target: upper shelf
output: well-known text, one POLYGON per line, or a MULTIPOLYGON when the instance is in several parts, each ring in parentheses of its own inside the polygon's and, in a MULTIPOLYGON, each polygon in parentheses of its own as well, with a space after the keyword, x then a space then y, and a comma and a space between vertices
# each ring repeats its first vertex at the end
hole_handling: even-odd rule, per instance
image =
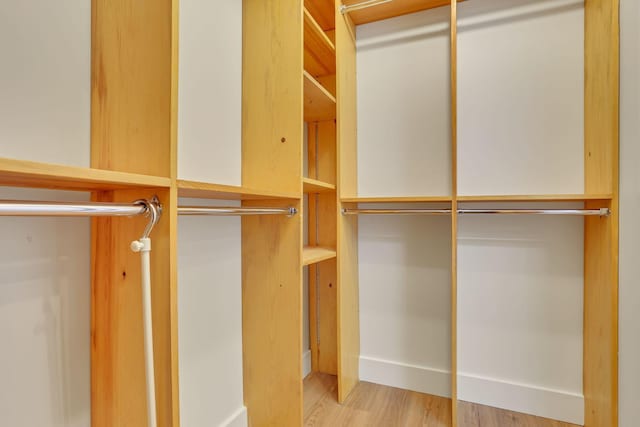
POLYGON ((227 200, 259 200, 282 199, 298 199, 301 197, 296 194, 251 189, 244 187, 182 180, 177 180, 179 197, 227 200))
POLYGON ((333 43, 314 19, 306 8, 304 11, 304 69, 314 76, 319 76, 332 75, 336 73, 336 62, 335 47, 333 43))
POLYGON ((302 179, 303 183, 303 193, 315 193, 328 192, 335 191, 336 185, 327 183, 317 180, 306 177, 302 179))
POLYGON ((340 199, 344 203, 422 203, 451 202, 451 196, 411 196, 409 197, 350 197, 340 199))
POLYGON ((98 169, 60 165, 37 162, 0 158, 0 185, 24 187, 87 191, 122 189, 136 187, 171 187, 171 180, 167 177, 161 177, 98 169))
POLYGON ((304 120, 307 122, 332 120, 336 118, 336 98, 330 93, 314 78, 306 71, 304 71, 304 120))
MULTIPOLYGON (((437 7, 446 6, 451 4, 450 0, 394 0, 387 3, 380 4, 366 8, 349 12, 349 16, 356 25, 359 25, 391 18, 437 7)), ((343 0, 342 3, 346 6, 362 3, 364 0, 343 0)))
MULTIPOLYGON (((335 5, 333 0, 304 0, 304 7, 315 19, 323 30, 326 31, 331 30, 335 28, 335 5)), ((338 3, 341 0, 335 0, 338 3)))
POLYGON ((567 202, 574 201, 578 202, 582 201, 599 200, 610 200, 613 196, 610 194, 546 194, 542 195, 496 195, 464 196, 458 196, 457 199, 460 202, 567 202))

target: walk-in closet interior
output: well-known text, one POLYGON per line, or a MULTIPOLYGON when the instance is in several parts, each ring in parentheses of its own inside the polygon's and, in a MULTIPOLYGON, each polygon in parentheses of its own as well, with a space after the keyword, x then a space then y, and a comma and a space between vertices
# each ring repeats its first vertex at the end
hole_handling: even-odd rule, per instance
POLYGON ((0 379, 0 425, 17 427, 384 426, 618 426, 618 0, 99 0, 68 2, 6 2, 0 6, 0 232, 0 379))

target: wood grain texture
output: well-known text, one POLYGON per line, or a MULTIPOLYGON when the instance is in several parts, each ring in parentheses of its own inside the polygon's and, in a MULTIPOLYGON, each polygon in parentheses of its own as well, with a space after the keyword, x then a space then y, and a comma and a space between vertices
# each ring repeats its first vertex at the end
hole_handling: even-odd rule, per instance
POLYGON ((306 193, 334 192, 336 188, 334 184, 331 184, 309 178, 303 178, 303 192, 306 193))
POLYGON ((316 246, 306 246, 303 248, 302 261, 302 265, 304 266, 313 264, 328 260, 336 257, 336 250, 330 247, 316 246))
MULTIPOLYGON (((244 401, 248 411, 249 426, 296 426, 302 423, 302 277, 301 261, 302 219, 300 215, 291 217, 271 216, 242 217, 242 289, 244 401)), ((265 206, 265 202, 244 201, 243 206, 265 206)), ((267 206, 287 207, 288 203, 281 201, 272 201, 267 206)), ((295 207, 300 208, 299 201, 295 207)))
POLYGON ((451 373, 451 383, 452 413, 451 422, 453 427, 457 426, 459 420, 457 394, 458 356, 457 351, 458 298, 457 277, 457 255, 458 217, 457 213, 458 205, 458 168, 457 133, 457 50, 458 45, 457 26, 457 0, 450 0, 450 76, 451 98, 451 164, 452 199, 451 206, 452 210, 451 221, 451 373))
POLYGON ((601 200, 606 201, 612 198, 612 194, 566 194, 564 195, 546 194, 544 195, 492 195, 470 196, 458 196, 457 199, 460 202, 551 202, 601 200))
POLYGON ((182 180, 177 180, 177 184, 179 197, 227 200, 259 200, 282 199, 300 199, 299 193, 284 193, 273 191, 266 191, 237 186, 201 182, 182 180))
POLYGON ((305 407, 304 426, 344 427, 411 426, 447 427, 451 425, 451 403, 450 399, 364 382, 358 384, 342 405, 337 402, 337 381, 334 376, 318 373, 312 373, 304 381, 305 407))
POLYGON ((335 4, 340 0, 304 0, 304 7, 308 10, 324 31, 335 29, 335 4))
POLYGON ((335 120, 336 116, 336 98, 315 79, 315 78, 305 71, 304 74, 304 122, 335 120))
POLYGON ((282 193, 301 193, 303 129, 301 125, 303 114, 303 15, 302 0, 275 0, 271 1, 255 0, 243 0, 243 34, 242 171, 242 185, 251 188, 282 193))
MULTIPOLYGON (((449 5, 451 0, 393 0, 393 1, 363 9, 350 12, 349 14, 355 25, 359 25, 413 13, 420 11, 449 5)), ((360 3, 364 0, 343 0, 344 5, 351 5, 360 3)))
MULTIPOLYGON (((360 334, 359 327, 358 248, 358 216, 345 216, 340 213, 341 208, 357 207, 353 204, 337 203, 336 208, 338 241, 337 246, 337 265, 338 287, 337 297, 338 361, 338 401, 343 402, 359 381, 360 334)), ((356 63, 355 28, 349 17, 336 12, 336 33, 337 75, 336 79, 337 95, 337 168, 338 199, 357 196, 357 153, 356 149, 357 137, 356 124, 357 120, 356 109, 356 63)))
POLYGON ((305 8, 304 13, 304 69, 316 78, 322 76, 335 74, 336 70, 336 65, 335 48, 334 44, 325 33, 309 12, 305 8))
POLYGON ((172 0, 144 0, 133 2, 122 0, 92 0, 91 138, 91 166, 95 168, 167 177, 171 174, 171 141, 172 31, 172 0))
POLYGON ((334 185, 336 183, 337 167, 336 138, 336 121, 330 121, 314 122, 308 124, 308 171, 309 177, 334 185))
MULTIPOLYGON (((609 205, 612 213, 608 218, 585 218, 585 273, 584 294, 583 385, 585 400, 585 427, 618 426, 618 304, 619 192, 619 0, 585 0, 585 194, 611 193, 612 197, 609 205)), ((585 208, 603 207, 601 202, 587 202, 585 208)))
POLYGON ((421 196, 399 197, 394 196, 390 197, 348 197, 340 199, 344 203, 443 203, 450 202, 453 198, 450 196, 421 196))
POLYGON ((86 190, 90 191, 123 189, 139 187, 163 187, 168 188, 171 184, 171 180, 167 177, 161 177, 91 168, 86 168, 19 160, 0 158, 0 185, 32 187, 42 188, 76 190, 86 190))
POLYGON ((577 425, 516 412, 496 408, 467 402, 460 401, 458 404, 459 417, 458 424, 462 427, 541 427, 578 427, 577 425))
MULTIPOLYGON (((129 426, 135 427, 147 424, 143 338, 143 326, 140 278, 140 256, 129 249, 130 242, 140 237, 147 220, 143 218, 98 218, 92 220, 92 288, 91 313, 92 427, 129 426)), ((177 418, 173 414, 176 387, 172 382, 177 374, 177 366, 175 342, 176 312, 175 302, 177 257, 175 241, 175 226, 177 222, 175 211, 176 198, 170 196, 170 189, 156 193, 163 203, 163 216, 151 235, 152 242, 151 263, 155 374, 158 426, 173 426, 177 418)), ((94 193, 93 200, 105 202, 125 202, 153 196, 153 192, 132 190, 94 193)))

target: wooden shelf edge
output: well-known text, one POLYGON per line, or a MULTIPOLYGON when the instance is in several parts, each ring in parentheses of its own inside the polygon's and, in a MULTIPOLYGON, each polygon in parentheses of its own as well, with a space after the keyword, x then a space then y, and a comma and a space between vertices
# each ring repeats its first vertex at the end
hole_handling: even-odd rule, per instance
POLYGON ((446 203, 452 201, 452 196, 408 196, 406 197, 402 196, 400 197, 349 197, 341 198, 341 202, 346 203, 446 203))
POLYGON ((322 39, 324 44, 331 50, 335 53, 335 46, 334 44, 321 27, 310 12, 309 12, 305 6, 304 11, 304 15, 305 21, 318 37, 322 39))
POLYGON ((336 75, 336 52, 334 44, 316 21, 310 12, 305 7, 304 12, 304 28, 303 41, 305 52, 304 66, 307 71, 314 76, 336 75))
MULTIPOLYGON (((404 15, 421 11, 450 5, 450 0, 400 0, 382 4, 375 7, 368 8, 350 12, 349 14, 355 25, 360 25, 404 15)), ((352 5, 360 2, 363 0, 343 0, 343 5, 352 5)), ((465 0, 458 0, 459 3, 465 0)))
POLYGON ((613 196, 610 194, 546 194, 542 195, 496 195, 462 196, 458 196, 457 199, 460 202, 546 202, 561 202, 599 200, 610 200, 613 196))
POLYGON ((317 180, 309 178, 304 177, 302 180, 303 184, 303 193, 315 193, 328 192, 335 191, 336 185, 327 183, 317 180))
POLYGON ((0 158, 0 186, 43 188, 63 190, 89 191, 122 189, 129 188, 167 188, 171 186, 171 178, 91 168, 79 167, 4 158, 0 158))
POLYGON ((317 246, 304 246, 303 251, 302 262, 304 266, 321 262, 326 260, 331 259, 336 257, 336 250, 332 248, 317 246))
POLYGON ((261 200, 284 199, 299 199, 300 195, 292 193, 285 193, 253 189, 245 187, 211 183, 183 180, 177 180, 178 192, 178 196, 188 198, 216 199, 223 200, 261 200))

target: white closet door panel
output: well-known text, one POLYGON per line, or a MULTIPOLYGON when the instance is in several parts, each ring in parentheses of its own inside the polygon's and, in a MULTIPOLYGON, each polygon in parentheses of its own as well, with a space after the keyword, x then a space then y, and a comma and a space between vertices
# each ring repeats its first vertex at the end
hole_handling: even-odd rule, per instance
MULTIPOLYGON (((242 332, 241 271, 241 226, 239 217, 204 217, 180 217, 178 227, 178 299, 180 403, 181 425, 186 427, 209 425, 218 425, 243 408, 242 332)), ((180 199, 181 205, 215 205, 217 202, 188 199, 180 199)), ((238 205, 237 202, 218 202, 222 206, 238 205)))
MULTIPOLYGON (((583 247, 583 219, 574 217, 542 216, 493 216, 462 216, 459 221, 458 249, 458 367, 460 375, 518 384, 530 388, 543 388, 582 395, 583 247)), ((471 398, 462 387, 459 397, 464 400, 471 398)))
POLYGON ((242 2, 235 0, 180 0, 178 128, 178 177, 182 179, 236 185, 241 185, 241 136, 242 66, 242 2))
POLYGON ((3 1, 0 5, 0 51, 2 55, 0 70, 0 157, 4 157, 77 166, 90 166, 91 44, 91 0, 67 1, 30 0, 26 1, 3 1))
POLYGON ((359 271, 361 355, 366 358, 379 359, 427 369, 450 371, 450 284, 451 254, 450 237, 451 223, 448 217, 392 216, 360 216, 359 221, 359 238, 358 247, 359 271))
POLYGON ((440 8, 360 26, 357 30, 358 178, 358 195, 366 196, 450 195, 451 191, 450 95, 449 14, 448 8, 440 8))
POLYGON ((584 84, 584 10, 582 0, 484 0, 466 2, 459 5, 458 80, 458 153, 459 193, 464 195, 499 194, 557 194, 580 193, 584 192, 584 140, 583 136, 584 84))
MULTIPOLYGON (((51 218, 1 217, 0 222, 0 234, 3 243, 0 247, 0 340, 3 344, 0 353, 0 425, 20 427, 89 427, 91 418, 90 392, 90 221, 85 218, 51 218)), ((60 192, 0 188, 0 199, 86 201, 90 198, 84 193, 60 192)))

